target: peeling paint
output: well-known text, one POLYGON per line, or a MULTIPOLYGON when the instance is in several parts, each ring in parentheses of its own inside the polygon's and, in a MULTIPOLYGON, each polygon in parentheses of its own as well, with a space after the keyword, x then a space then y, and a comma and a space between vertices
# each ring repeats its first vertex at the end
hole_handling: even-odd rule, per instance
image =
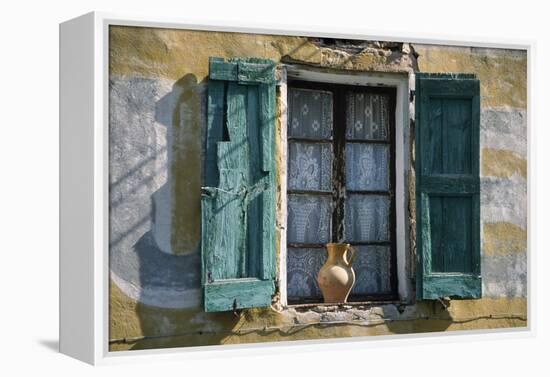
POLYGON ((483 235, 484 245, 483 249, 485 255, 494 255, 510 253, 522 253, 527 251, 527 231, 524 229, 514 224, 505 222, 497 222, 495 223, 485 223, 483 226, 483 235))
POLYGON ((514 153, 523 158, 527 158, 527 135, 526 131, 527 125, 526 109, 514 108, 486 108, 481 110, 481 117, 480 121, 481 129, 480 142, 482 147, 491 149, 506 150, 514 153))
POLYGON ((516 174, 508 178, 492 177, 481 177, 480 202, 481 202, 480 213, 482 222, 489 223, 502 221, 512 223, 525 229, 527 228, 527 184, 525 179, 516 174))
POLYGON ((499 252, 501 253, 490 255, 482 255, 481 267, 483 276, 486 277, 482 280, 483 292, 483 297, 499 298, 524 297, 527 295, 527 254, 524 252, 499 252))

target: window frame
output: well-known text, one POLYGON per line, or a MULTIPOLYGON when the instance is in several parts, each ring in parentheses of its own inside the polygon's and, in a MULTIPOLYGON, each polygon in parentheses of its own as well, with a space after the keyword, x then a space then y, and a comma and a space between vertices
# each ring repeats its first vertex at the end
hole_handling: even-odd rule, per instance
MULTIPOLYGON (((311 190, 287 189, 287 196, 297 194, 316 196, 331 196, 332 211, 330 242, 346 242, 354 246, 384 245, 390 247, 390 292, 378 294, 350 294, 347 302, 392 301, 398 298, 397 286, 396 215, 395 185, 396 177, 395 154, 395 124, 396 88, 387 86, 357 85, 318 82, 290 79, 287 82, 287 90, 294 89, 300 89, 324 91, 332 93, 332 126, 330 139, 312 139, 287 136, 288 147, 292 143, 323 143, 332 145, 332 193, 311 190), (381 195, 390 197, 389 226, 389 241, 358 241, 344 240, 345 200, 350 194, 365 195, 381 195), (388 190, 354 190, 346 187, 346 166, 347 158, 345 149, 347 144, 374 145, 387 145, 389 149, 389 185, 388 190), (376 94, 385 94, 389 96, 388 110, 388 136, 386 140, 368 139, 346 139, 348 109, 346 99, 348 92, 376 94)), ((321 243, 312 244, 287 242, 287 247, 325 249, 325 244, 321 243)), ((290 304, 322 303, 322 297, 292 299, 288 297, 290 304)))
POLYGON ((278 303, 285 307, 326 305, 320 302, 305 304, 289 304, 286 290, 287 286, 287 243, 286 236, 287 216, 287 176, 288 150, 287 133, 288 113, 287 93, 289 81, 304 81, 309 83, 334 84, 345 86, 367 86, 385 88, 392 88, 396 91, 395 102, 395 152, 394 156, 395 170, 395 200, 396 254, 397 284, 396 297, 392 300, 374 300, 351 302, 347 305, 359 305, 367 303, 387 303, 412 304, 414 300, 415 257, 410 251, 413 241, 410 237, 415 235, 409 232, 414 223, 411 219, 411 201, 415 197, 410 195, 411 189, 410 182, 414 185, 414 175, 411 182, 409 176, 412 165, 412 160, 410 143, 414 116, 414 72, 387 73, 383 72, 357 72, 317 68, 303 65, 282 63, 278 65, 277 108, 279 119, 276 140, 279 164, 277 171, 277 203, 278 243, 277 248, 278 256, 277 282, 278 290, 278 303))

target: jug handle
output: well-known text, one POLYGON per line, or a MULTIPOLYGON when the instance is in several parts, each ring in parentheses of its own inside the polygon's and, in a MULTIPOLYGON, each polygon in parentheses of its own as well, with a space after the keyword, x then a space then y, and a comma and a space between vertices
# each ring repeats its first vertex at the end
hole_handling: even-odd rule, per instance
POLYGON ((350 245, 348 249, 351 253, 351 256, 347 258, 348 266, 351 266, 356 256, 356 250, 350 245))

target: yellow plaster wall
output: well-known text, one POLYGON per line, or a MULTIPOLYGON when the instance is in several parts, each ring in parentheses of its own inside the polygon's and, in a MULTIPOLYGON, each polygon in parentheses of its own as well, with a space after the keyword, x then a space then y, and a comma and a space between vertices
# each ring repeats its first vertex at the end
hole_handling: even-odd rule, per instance
POLYGON ((476 73, 481 83, 481 107, 500 107, 507 106, 517 108, 527 108, 527 56, 525 51, 468 47, 455 47, 428 45, 414 45, 415 50, 419 55, 417 60, 419 71, 438 73, 476 73))
POLYGON ((483 148, 481 155, 482 160, 481 163, 481 174, 484 176, 489 176, 505 178, 511 177, 515 174, 517 174, 524 178, 527 178, 527 160, 512 151, 501 149, 483 148))
MULTIPOLYGON (((149 307, 127 297, 115 284, 111 282, 109 337, 112 350, 291 340, 471 329, 479 329, 526 326, 527 307, 525 298, 508 298, 452 301, 449 311, 444 313, 427 303, 416 304, 414 315, 382 323, 374 323, 368 326, 311 324, 295 327, 289 317, 269 309, 246 310, 235 316, 231 313, 204 313, 201 308, 185 310, 149 307)), ((276 36, 110 26, 110 76, 159 78, 172 80, 184 90, 179 102, 186 110, 173 115, 178 123, 182 116, 195 125, 193 137, 200 139, 200 100, 197 94, 208 75, 208 57, 229 57, 252 56, 340 69, 408 72, 414 68, 414 63, 407 54, 398 56, 371 51, 353 54, 317 46, 307 39, 300 37, 276 36)), ((436 47, 415 45, 419 70, 427 72, 476 72, 482 82, 481 99, 483 107, 526 107, 526 56, 522 53, 481 49, 436 47)), ((175 250, 184 249, 200 241, 200 146, 197 142, 194 148, 178 152, 171 168, 176 184, 172 243, 175 250)), ((526 232, 508 222, 485 225, 484 232, 486 253, 499 253, 501 241, 513 246, 512 250, 525 251, 526 232)), ((508 151, 483 150, 482 174, 507 177, 515 173, 526 176, 525 161, 508 151)))
POLYGON ((208 72, 208 59, 212 56, 227 58, 249 56, 272 59, 277 62, 282 60, 328 68, 342 69, 403 72, 411 70, 411 62, 406 52, 397 58, 387 50, 366 51, 354 54, 317 46, 306 38, 298 37, 215 32, 119 26, 111 26, 109 36, 109 68, 111 77, 137 77, 174 80, 174 91, 182 91, 177 101, 172 119, 175 137, 171 170, 174 183, 172 189, 173 204, 171 241, 172 249, 176 254, 196 251, 200 240, 200 157, 201 113, 199 89, 206 84, 208 72), (188 133, 191 129, 192 135, 180 133, 183 119, 188 133))
POLYGON ((508 222, 484 223, 483 230, 484 252, 486 256, 490 256, 507 253, 525 253, 527 242, 527 231, 516 225, 508 222))
POLYGON ((251 56, 270 59, 278 62, 284 60, 325 67, 345 69, 387 71, 406 71, 411 63, 406 54, 397 57, 388 51, 371 49, 358 53, 351 53, 318 46, 305 37, 216 32, 115 26, 110 27, 110 39, 109 66, 111 75, 133 75, 147 77, 161 77, 177 80, 189 73, 193 73, 199 83, 208 76, 208 58, 212 56, 226 58, 251 56))
POLYGON ((201 155, 201 97, 200 90, 195 76, 187 74, 175 82, 173 91, 180 93, 176 101, 177 105, 174 109, 172 117, 173 125, 173 148, 171 169, 173 184, 172 222, 171 241, 172 250, 177 254, 192 252, 198 249, 200 242, 200 177, 201 155))
POLYGON ((404 313, 387 322, 382 320, 385 316, 384 310, 378 310, 379 317, 375 317, 367 324, 325 324, 314 321, 297 324, 289 317, 269 309, 256 309, 243 311, 237 316, 230 312, 220 313, 204 313, 199 308, 190 310, 168 309, 149 307, 129 298, 112 283, 110 291, 110 304, 111 318, 109 326, 110 351, 137 349, 198 346, 207 345, 288 341, 327 338, 342 338, 356 336, 366 336, 481 329, 488 329, 526 326, 526 316, 527 310, 525 298, 511 298, 451 301, 449 309, 445 312, 438 302, 424 302, 416 305, 414 313, 404 313))

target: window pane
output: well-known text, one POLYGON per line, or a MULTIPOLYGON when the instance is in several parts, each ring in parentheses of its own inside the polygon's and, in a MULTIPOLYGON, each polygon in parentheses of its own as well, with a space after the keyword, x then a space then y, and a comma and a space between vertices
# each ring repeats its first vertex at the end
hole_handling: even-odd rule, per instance
POLYGON ((389 99, 388 95, 356 92, 348 92, 346 96, 346 107, 347 111, 346 118, 346 135, 347 139, 362 140, 388 140, 389 119, 388 112, 389 99))
POLYGON ((316 297, 321 298, 322 294, 316 281, 317 275, 322 266, 326 262, 327 256, 327 251, 323 248, 308 249, 300 248, 287 248, 287 294, 289 298, 311 298, 316 297))
POLYGON ((348 242, 389 241, 390 237, 389 228, 389 217, 390 203, 389 196, 377 195, 367 195, 351 194, 345 201, 345 238, 348 242))
POLYGON ((389 145, 346 143, 346 187, 351 190, 389 190, 389 145))
POLYGON ((289 147, 288 176, 288 185, 289 189, 314 190, 331 191, 332 161, 332 148, 331 144, 324 144, 298 143, 290 142, 289 147))
POLYGON ((313 139, 330 139, 332 134, 332 93, 317 90, 289 88, 289 97, 288 137, 293 137, 313 139))
POLYGON ((287 238, 289 243, 324 243, 329 242, 331 229, 331 196, 288 195, 288 202, 287 238))
POLYGON ((364 295, 379 294, 386 294, 391 293, 391 255, 389 246, 378 246, 370 245, 368 246, 353 246, 357 254, 352 266, 355 272, 356 277, 356 281, 352 289, 351 294, 360 294, 364 295))

